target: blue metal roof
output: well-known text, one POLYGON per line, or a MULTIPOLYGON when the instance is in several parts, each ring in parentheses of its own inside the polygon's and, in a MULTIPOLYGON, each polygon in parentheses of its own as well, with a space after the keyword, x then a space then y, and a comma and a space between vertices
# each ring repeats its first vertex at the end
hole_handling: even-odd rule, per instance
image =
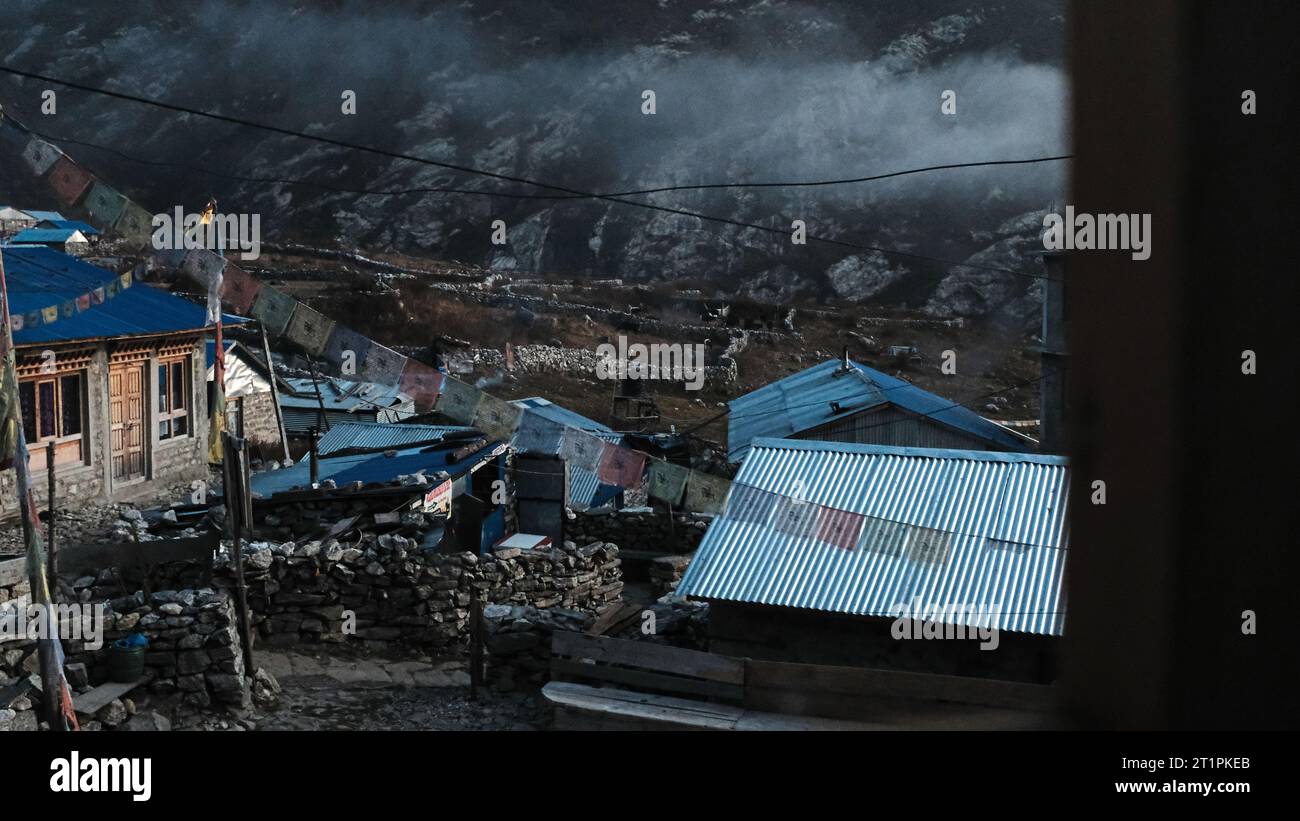
POLYGON ((101 232, 93 226, 83 221, 59 219, 43 219, 39 221, 43 223, 47 222, 50 223, 53 229, 64 229, 81 231, 85 236, 99 235, 101 232))
POLYGON ((322 457, 327 457, 337 452, 350 449, 384 450, 389 449, 407 448, 418 443, 425 445, 440 442, 449 435, 477 433, 472 427, 413 424, 392 424, 348 421, 348 422, 333 423, 329 431, 323 434, 318 442, 318 454, 322 457))
MULTIPOLYGON (((1061 635, 1064 622, 1063 577, 1068 545, 1067 508, 1069 469, 1065 457, 981 451, 908 448, 795 440, 757 439, 737 476, 727 508, 711 524, 676 592, 701 599, 783 606, 857 615, 894 617, 900 605, 962 605, 993 616, 984 625, 1017 632, 1061 635), (870 517, 853 551, 779 530, 736 506, 736 489, 744 484, 787 497, 802 483, 804 500, 870 517), (937 530, 951 535, 939 559, 910 550, 918 537, 937 530)), ((937 621, 981 627, 958 612, 937 621)))
POLYGON ((65 243, 77 233, 79 229, 71 228, 30 228, 20 231, 12 237, 13 241, 19 243, 65 243))
MULTIPOLYGON (((561 426, 579 428, 613 444, 621 444, 623 437, 609 427, 549 401, 541 397, 530 397, 512 401, 515 405, 561 426)), ((569 503, 578 509, 596 508, 606 504, 623 492, 623 488, 614 485, 602 484, 595 472, 570 464, 568 496, 569 503)), ((544 451, 525 450, 521 452, 533 455, 559 455, 563 437, 556 435, 552 441, 548 440, 544 451)), ((512 446, 516 446, 520 438, 517 434, 512 440, 512 446)))
POLYGON ((728 442, 729 460, 736 463, 745 458, 751 442, 760 437, 787 437, 864 410, 891 404, 986 441, 1001 449, 1026 452, 1033 442, 965 408, 906 382, 850 360, 852 371, 838 375, 843 361, 834 359, 774 382, 729 402, 728 442), (838 412, 832 408, 832 401, 840 406, 838 412))
POLYGON ((33 210, 27 209, 16 209, 20 210, 39 222, 47 220, 56 221, 62 221, 66 219, 62 214, 56 211, 33 210))
MULTIPOLYGON (((358 481, 368 484, 393 482, 399 476, 422 472, 429 477, 440 471, 446 472, 450 477, 455 478, 468 472, 477 465, 493 457, 497 448, 488 443, 480 451, 459 462, 449 463, 448 458, 455 451, 454 447, 430 448, 411 448, 399 450, 392 456, 376 453, 320 458, 318 465, 318 475, 320 482, 331 478, 339 487, 358 481)), ((310 463, 305 459, 289 468, 264 472, 251 477, 251 488, 254 494, 264 498, 279 492, 308 487, 310 483, 310 463)))
MULTIPOLYGON (((67 318, 61 317, 52 324, 26 325, 13 335, 18 346, 109 337, 140 336, 205 329, 206 308, 156 288, 137 282, 113 298, 67 318)), ((113 279, 115 273, 88 264, 73 256, 45 247, 9 247, 4 249, 3 256, 11 313, 28 313, 75 299, 113 279)), ((223 321, 232 324, 245 322, 241 317, 226 315, 223 321)))
MULTIPOLYGON (((205 340, 205 348, 206 368, 212 368, 215 364, 215 346, 216 348, 215 338, 209 338, 205 340)), ((223 340, 225 349, 228 354, 235 343, 231 340, 223 340)))

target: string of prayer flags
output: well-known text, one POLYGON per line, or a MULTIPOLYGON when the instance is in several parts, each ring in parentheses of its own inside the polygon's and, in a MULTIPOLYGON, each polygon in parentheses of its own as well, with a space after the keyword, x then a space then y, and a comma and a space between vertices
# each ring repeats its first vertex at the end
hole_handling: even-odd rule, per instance
POLYGON ((679 505, 685 492, 690 470, 686 468, 657 458, 651 462, 648 481, 648 495, 674 506, 679 505))
POLYGON ((862 550, 880 553, 895 557, 903 555, 908 539, 910 526, 900 522, 871 517, 864 517, 862 533, 858 543, 862 550))
POLYGON ((452 377, 446 377, 442 385, 441 394, 437 401, 436 410, 443 415, 462 425, 469 425, 473 422, 483 394, 475 387, 452 377))
POLYGON ((318 356, 324 348, 335 321, 299 301, 294 311, 285 332, 286 338, 312 357, 318 356))
POLYGON ((249 311, 261 286, 260 281, 252 277, 232 263, 227 262, 222 277, 221 297, 237 314, 243 314, 249 311))
POLYGON ((473 421, 473 426, 493 439, 508 440, 513 436, 523 409, 509 402, 482 393, 473 421))
POLYGON ((710 475, 696 471, 691 471, 687 485, 685 506, 687 510, 703 513, 720 513, 724 508, 731 483, 729 479, 710 475))
POLYGON ((432 367, 412 358, 408 358, 399 383, 399 390, 411 397, 417 411, 426 411, 434 408, 440 394, 446 376, 432 367))
POLYGON ((515 434, 514 445, 518 452, 533 454, 555 454, 560 451, 565 433, 565 427, 562 423, 548 418, 530 409, 526 409, 521 417, 515 434))
POLYGON ((250 313, 271 336, 281 337, 287 327, 297 303, 294 298, 264 283, 255 296, 250 313))
POLYGON ((93 177, 87 172, 68 158, 61 155, 50 171, 46 180, 61 203, 66 206, 75 205, 93 181, 93 177))
POLYGON ((762 526, 767 524, 771 512, 776 506, 780 498, 778 495, 751 485, 739 483, 733 483, 726 510, 727 518, 762 526))
POLYGON ((358 373, 361 380, 389 386, 399 384, 401 377, 406 365, 407 357, 382 345, 372 341, 371 345, 366 349, 364 357, 361 361, 358 373))
POLYGON ((776 507, 772 526, 779 531, 797 539, 810 538, 816 533, 821 506, 806 500, 782 496, 776 507))
POLYGON ((63 155, 58 148, 36 137, 32 137, 22 152, 23 159, 36 176, 42 175, 52 167, 63 155))
POLYGON ((83 206, 87 211, 93 224, 109 226, 114 224, 125 207, 127 201, 125 197, 100 180, 95 180, 86 195, 83 206))
POLYGON ((561 458, 572 466, 583 468, 592 472, 598 472, 602 455, 605 445, 605 441, 583 430, 573 427, 566 427, 564 435, 564 441, 560 452, 561 458))
POLYGON ((907 557, 909 561, 932 564, 946 564, 953 536, 951 532, 916 526, 911 526, 908 536, 907 557))
POLYGON ((861 514, 839 509, 826 507, 821 511, 820 522, 815 538, 834 547, 849 551, 856 550, 865 519, 861 514))
POLYGON ((112 225, 112 230, 128 241, 141 244, 148 243, 151 239, 153 228, 152 223, 153 215, 141 206, 131 201, 127 200, 117 219, 112 225))
POLYGON ((175 271, 180 270, 189 251, 185 249, 156 249, 147 257, 148 269, 152 271, 175 271))
MULTIPOLYGON (((370 339, 336 322, 322 353, 322 359, 338 368, 342 374, 354 376, 358 373, 372 343, 370 339)), ((250 282, 257 284, 257 280, 250 278, 250 282)))
POLYGON ((644 473, 646 457, 645 453, 607 443, 602 452, 597 474, 601 483, 624 488, 634 488, 640 485, 644 473))

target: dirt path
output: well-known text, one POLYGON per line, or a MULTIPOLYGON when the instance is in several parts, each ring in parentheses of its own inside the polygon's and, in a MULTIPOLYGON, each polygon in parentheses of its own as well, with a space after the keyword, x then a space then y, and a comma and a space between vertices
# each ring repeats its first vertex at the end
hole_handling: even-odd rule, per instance
POLYGON ((525 730, 546 729, 550 717, 539 695, 524 693, 497 694, 484 687, 477 701, 470 699, 469 678, 463 661, 382 657, 316 653, 297 650, 259 650, 256 662, 276 676, 283 689, 279 706, 265 711, 256 724, 258 730, 525 730))

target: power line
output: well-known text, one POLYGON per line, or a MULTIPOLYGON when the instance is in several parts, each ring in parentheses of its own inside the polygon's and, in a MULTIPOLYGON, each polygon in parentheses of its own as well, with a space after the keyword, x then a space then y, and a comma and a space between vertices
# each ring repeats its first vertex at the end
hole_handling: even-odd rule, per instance
POLYGON ((738 182, 679 185, 587 195, 526 194, 451 187, 423 187, 394 189, 350 188, 302 178, 282 177, 253 177, 223 172, 189 163, 149 160, 97 143, 43 133, 25 126, 25 130, 48 141, 83 146, 110 153, 132 162, 155 167, 171 167, 194 171, 211 176, 240 182, 284 184, 318 188, 327 191, 365 196, 397 196, 417 194, 444 193, 528 200, 564 201, 606 197, 618 197, 684 191, 766 188, 824 187, 877 181, 940 170, 1044 163, 1072 159, 1074 154, 1011 160, 996 160, 934 165, 862 177, 805 181, 738 182))
MULTIPOLYGON (((96 87, 0 65, 0 71, 11 75, 53 83, 82 91, 237 125, 357 151, 361 151, 399 160, 409 161, 473 175, 557 191, 583 199, 596 199, 681 216, 790 237, 793 231, 682 209, 629 200, 617 196, 593 193, 530 179, 363 145, 225 115, 96 87)), ((1030 279, 1055 280, 1050 276, 1006 268, 945 259, 809 234, 805 234, 806 239, 833 246, 877 252, 885 255, 1009 274, 1030 279)))

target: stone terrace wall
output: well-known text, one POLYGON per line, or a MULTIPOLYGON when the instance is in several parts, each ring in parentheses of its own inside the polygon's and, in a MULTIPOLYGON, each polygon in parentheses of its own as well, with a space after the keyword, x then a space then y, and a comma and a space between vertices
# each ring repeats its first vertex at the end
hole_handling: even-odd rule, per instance
MULTIPOLYGON (((232 598, 226 591, 212 588, 159 591, 147 594, 140 590, 128 595, 112 595, 120 589, 115 570, 106 569, 97 576, 78 581, 76 597, 83 606, 102 607, 102 647, 87 649, 86 642, 68 639, 70 627, 66 623, 61 629, 67 679, 75 695, 108 680, 108 651, 116 639, 140 632, 150 641, 144 659, 146 671, 154 676, 146 687, 151 695, 175 699, 189 707, 201 708, 217 704, 248 708, 250 696, 232 598)), ((37 729, 41 691, 37 642, 27 638, 0 642, 0 691, 6 703, 0 704, 0 729, 37 729)), ((121 701, 113 701, 94 716, 79 716, 83 729, 91 730, 117 726, 128 718, 121 701)), ((0 595, 8 594, 10 604, 26 592, 9 589, 0 595)))
POLYGON ((660 553, 689 554, 696 550, 711 520, 712 516, 675 511, 670 518, 666 508, 654 507, 599 513, 575 512, 574 517, 566 523, 566 532, 575 542, 584 543, 596 541, 612 542, 627 550, 647 551, 660 553))
MULTIPOLYGON (((273 544, 259 541, 246 546, 245 574, 255 630, 262 639, 279 645, 305 641, 339 642, 358 639, 380 646, 391 641, 441 648, 468 643, 471 587, 477 586, 483 604, 529 605, 536 608, 562 607, 597 615, 620 602, 623 585, 617 546, 600 542, 579 548, 572 542, 547 550, 504 549, 480 556, 472 553, 442 554, 418 550, 416 541, 401 536, 365 534, 357 546, 348 546, 335 541, 273 544)), ((225 564, 217 571, 220 584, 234 584, 225 564)))

